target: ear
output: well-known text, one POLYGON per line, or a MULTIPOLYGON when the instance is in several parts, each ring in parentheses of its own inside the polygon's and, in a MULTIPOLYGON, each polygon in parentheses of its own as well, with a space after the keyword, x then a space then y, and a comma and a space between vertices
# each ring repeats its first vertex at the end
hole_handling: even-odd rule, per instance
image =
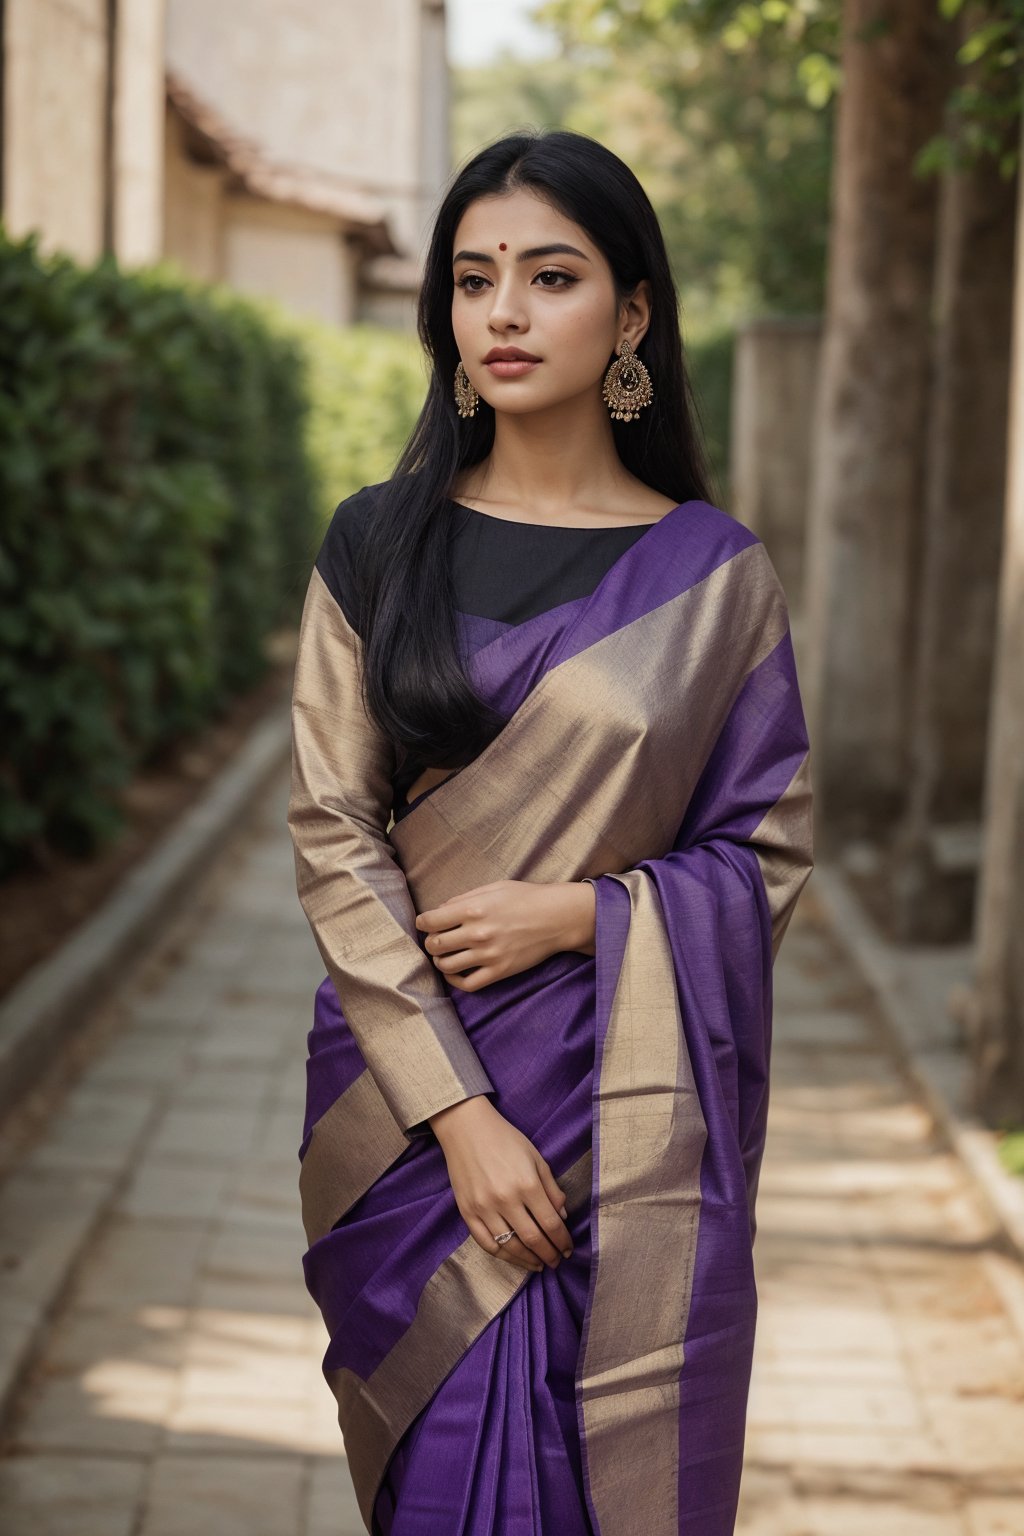
POLYGON ((620 312, 625 334, 635 351, 649 326, 651 314, 651 290, 649 280, 645 278, 639 281, 630 295, 621 303, 620 312))

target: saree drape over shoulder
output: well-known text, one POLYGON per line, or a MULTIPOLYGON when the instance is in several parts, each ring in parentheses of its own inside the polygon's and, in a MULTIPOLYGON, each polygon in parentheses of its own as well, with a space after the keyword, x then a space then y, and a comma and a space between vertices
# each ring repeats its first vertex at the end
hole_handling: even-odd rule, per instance
POLYGON ((299 895, 328 973, 316 996, 299 1185, 306 1237, 305 1280, 331 1335, 324 1361, 366 1530, 386 1536, 635 1536, 726 1536, 735 1529, 757 1302, 751 1245, 768 1107, 773 962, 813 862, 809 754, 783 590, 761 540, 727 513, 703 501, 683 502, 650 528, 612 564, 593 592, 508 628, 458 615, 474 684, 507 723, 474 761, 422 795, 390 826, 393 752, 359 705, 360 644, 320 567, 311 573, 293 691, 292 829, 299 895), (435 1111, 481 1092, 534 1143, 566 1193, 574 1253, 557 1267, 530 1274, 482 1251, 455 1207, 443 1153, 426 1120, 435 1111), (570 951, 472 993, 449 987, 427 953, 414 916, 468 889, 497 879, 592 882, 596 893, 596 956, 570 951))

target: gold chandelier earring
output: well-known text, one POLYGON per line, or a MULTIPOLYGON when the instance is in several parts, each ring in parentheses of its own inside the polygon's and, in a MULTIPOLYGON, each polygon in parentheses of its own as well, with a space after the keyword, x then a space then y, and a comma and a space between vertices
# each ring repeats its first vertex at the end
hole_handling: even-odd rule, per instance
POLYGON ((479 402, 479 396, 468 376, 461 359, 455 372, 454 387, 454 393, 459 415, 464 418, 474 416, 479 402))
POLYGON ((604 379, 603 396, 613 419, 629 421, 638 417, 641 408, 649 404, 654 396, 649 373, 644 364, 635 353, 628 338, 623 338, 620 353, 608 368, 604 379))

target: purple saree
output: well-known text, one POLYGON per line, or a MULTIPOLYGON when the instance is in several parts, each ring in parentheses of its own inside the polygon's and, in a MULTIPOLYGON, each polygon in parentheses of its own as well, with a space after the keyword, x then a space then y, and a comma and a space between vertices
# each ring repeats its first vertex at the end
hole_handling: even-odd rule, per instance
POLYGON ((741 522, 701 500, 675 507, 618 558, 592 593, 509 628, 459 615, 474 682, 508 722, 474 761, 425 793, 389 828, 391 752, 358 704, 359 641, 314 569, 303 618, 293 702, 292 829, 299 894, 328 972, 317 993, 299 1183, 308 1245, 303 1273, 331 1336, 324 1361, 365 1526, 380 1536, 633 1536, 726 1536, 735 1529, 757 1301, 752 1262, 755 1199, 767 1123, 773 962, 812 863, 809 755, 783 591, 763 545, 741 522), (427 1115, 481 1092, 539 1148, 566 1194, 574 1252, 555 1269, 531 1274, 483 1252, 460 1217, 427 1115), (596 958, 569 951, 473 993, 449 988, 425 951, 413 917, 466 889, 498 879, 591 882, 596 890, 596 958))

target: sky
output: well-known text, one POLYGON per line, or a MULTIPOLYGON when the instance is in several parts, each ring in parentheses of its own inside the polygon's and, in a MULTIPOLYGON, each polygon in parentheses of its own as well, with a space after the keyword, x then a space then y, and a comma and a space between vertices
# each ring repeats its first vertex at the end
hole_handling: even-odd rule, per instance
POLYGON ((535 6, 538 0, 446 0, 448 55, 453 65, 473 65, 483 63, 493 58, 502 46, 509 46, 520 57, 531 58, 552 55, 556 49, 549 35, 530 25, 528 14, 535 6))

